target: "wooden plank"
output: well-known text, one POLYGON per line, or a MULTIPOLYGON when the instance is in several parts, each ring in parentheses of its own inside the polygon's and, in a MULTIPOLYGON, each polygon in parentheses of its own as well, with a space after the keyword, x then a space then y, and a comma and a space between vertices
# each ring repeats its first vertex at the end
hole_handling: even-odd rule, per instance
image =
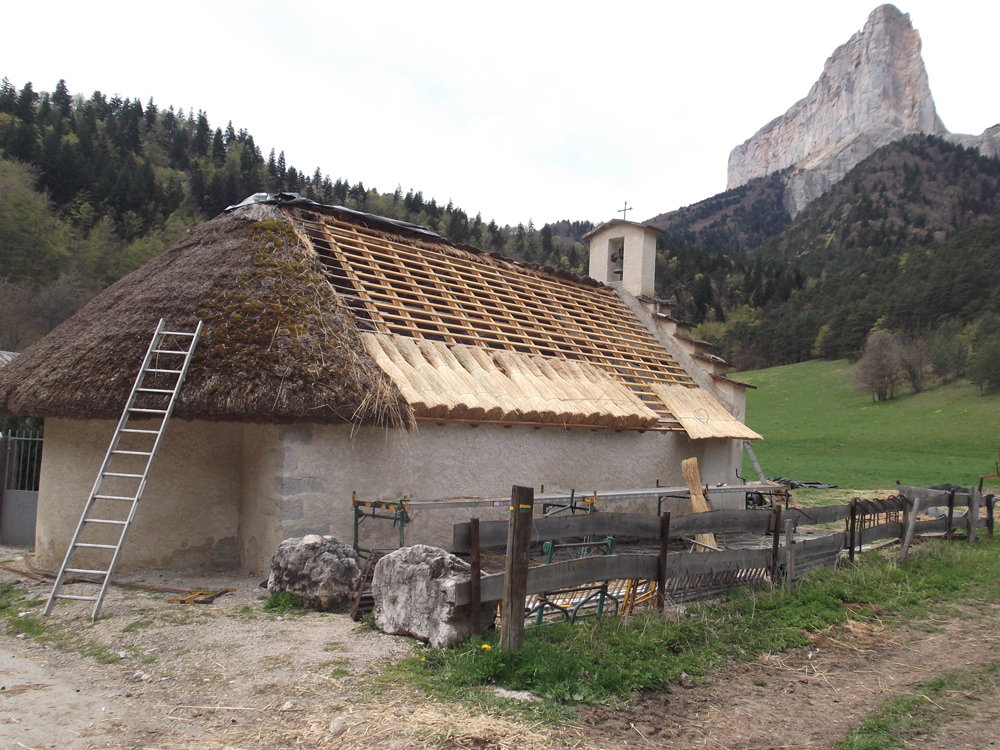
POLYGON ((891 522, 863 529, 858 534, 858 545, 870 544, 876 541, 893 538, 894 539, 900 538, 901 534, 905 533, 905 529, 901 523, 895 522, 891 522))
MULTIPOLYGON (((569 516, 541 517, 534 519, 531 532, 531 543, 583 536, 610 536, 657 540, 660 534, 661 522, 656 516, 620 513, 594 513, 569 516)), ((508 521, 480 522, 480 544, 483 549, 499 547, 505 545, 508 521)), ((453 552, 465 552, 469 551, 468 522, 453 525, 453 552)), ((544 500, 544 494, 539 498, 544 500)))
POLYGON ((796 553, 799 558, 804 558, 816 555, 824 555, 834 552, 838 553, 843 549, 845 541, 843 532, 839 532, 834 534, 813 539, 803 540, 798 540, 796 544, 797 549, 796 553))
MULTIPOLYGON (((704 513, 710 510, 708 503, 702 492, 700 475, 697 458, 690 458, 682 461, 681 466, 683 475, 687 483, 690 495, 690 502, 692 513, 704 513)), ((696 542, 713 547, 717 546, 714 534, 710 533, 700 533, 695 536, 696 542)))
MULTIPOLYGON (((910 500, 920 499, 922 508, 935 507, 947 507, 950 491, 906 486, 896 486, 899 493, 910 500)), ((954 493, 954 507, 967 507, 969 502, 969 495, 967 491, 954 493)))
POLYGON ((670 555, 668 562, 671 578, 678 578, 695 575, 713 574, 733 570, 767 568, 770 561, 770 549, 760 549, 758 550, 728 550, 710 553, 684 552, 670 555))
POLYGON ((750 533, 763 534, 767 532, 770 513, 760 510, 719 510, 702 513, 693 513, 674 517, 671 524, 671 537, 675 538, 705 533, 750 533))
POLYGON ((524 620, 523 616, 526 593, 531 531, 534 503, 534 488, 514 486, 512 492, 509 529, 502 601, 503 605, 500 633, 500 648, 505 651, 517 651, 523 646, 524 620))
POLYGON ((836 522, 849 517, 850 513, 850 504, 801 508, 789 508, 785 513, 796 520, 796 527, 806 524, 817 525, 836 522))

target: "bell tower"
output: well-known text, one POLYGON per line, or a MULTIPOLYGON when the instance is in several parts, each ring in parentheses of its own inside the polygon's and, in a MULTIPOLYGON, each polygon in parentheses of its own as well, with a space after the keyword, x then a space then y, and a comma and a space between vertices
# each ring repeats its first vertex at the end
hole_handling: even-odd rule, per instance
POLYGON ((654 297, 656 245, 657 229, 640 223, 615 219, 593 230, 584 236, 590 243, 589 275, 596 280, 609 285, 620 286, 636 297, 654 297))

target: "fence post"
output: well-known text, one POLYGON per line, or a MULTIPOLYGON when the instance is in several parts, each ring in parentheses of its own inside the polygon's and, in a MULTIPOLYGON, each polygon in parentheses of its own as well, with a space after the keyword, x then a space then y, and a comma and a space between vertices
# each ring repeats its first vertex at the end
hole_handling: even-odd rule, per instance
POLYGON ((948 502, 948 522, 946 534, 946 539, 950 541, 953 537, 952 524, 953 526, 954 504, 954 498, 955 492, 953 491, 949 491, 948 502))
POLYGON ((524 606, 526 594, 531 531, 533 520, 534 488, 515 486, 512 490, 505 571, 500 640, 500 648, 505 651, 516 651, 522 647, 524 634, 524 606))
POLYGON ((910 512, 910 516, 905 538, 901 548, 900 556, 899 560, 900 564, 905 563, 909 548, 913 540, 917 518, 919 514, 919 498, 913 498, 912 505, 910 512))
POLYGON ((773 525, 772 534, 771 566, 772 586, 777 580, 779 566, 778 559, 781 531, 781 522, 782 510, 780 504, 773 509, 772 518, 773 525))
POLYGON ((794 581, 795 577, 794 564, 794 538, 793 534, 794 520, 791 518, 786 518, 784 522, 786 554, 786 585, 788 593, 794 592, 794 581))
POLYGON ((857 498, 852 498, 850 505, 849 547, 849 561, 854 563, 855 555, 856 523, 857 521, 857 498))
POLYGON ((967 538, 970 545, 976 542, 977 529, 979 521, 979 512, 981 499, 980 494, 974 487, 969 487, 969 507, 967 517, 967 538))
POLYGON ((986 494, 985 499, 987 510, 987 529, 988 539, 993 539, 994 525, 994 495, 990 494, 986 494))
POLYGON ((0 430, 0 518, 2 518, 3 508, 3 499, 7 483, 8 452, 9 444, 8 437, 4 435, 0 430))
POLYGON ((663 611, 665 605, 666 595, 665 587, 667 576, 667 560, 669 541, 670 519, 671 515, 668 511, 661 516, 661 533, 658 563, 656 603, 656 607, 659 612, 663 611))
POLYGON ((482 630, 481 616, 482 612, 481 591, 481 559, 479 517, 469 519, 470 575, 470 623, 471 635, 475 637, 480 635, 482 630))

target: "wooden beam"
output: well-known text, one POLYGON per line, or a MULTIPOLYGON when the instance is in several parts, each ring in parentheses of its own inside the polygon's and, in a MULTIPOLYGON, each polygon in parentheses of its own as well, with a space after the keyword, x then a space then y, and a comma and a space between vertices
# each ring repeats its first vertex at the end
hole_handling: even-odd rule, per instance
POLYGON ((522 647, 524 635, 524 611, 529 563, 530 539, 534 505, 534 488, 514 486, 512 490, 506 562, 505 568, 503 602, 503 612, 501 621, 500 648, 505 651, 517 651, 522 647))
MULTIPOLYGON (((683 474, 688 486, 691 500, 691 507, 692 513, 702 513, 710 510, 706 499, 702 491, 700 474, 696 457, 683 460, 681 466, 683 474)), ((695 536, 696 540, 702 544, 717 547, 714 533, 703 533, 695 536)))

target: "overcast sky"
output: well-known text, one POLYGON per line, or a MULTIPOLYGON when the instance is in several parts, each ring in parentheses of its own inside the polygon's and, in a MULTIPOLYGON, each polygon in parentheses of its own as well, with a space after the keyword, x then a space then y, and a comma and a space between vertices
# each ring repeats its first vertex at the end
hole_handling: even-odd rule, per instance
MULTIPOLYGON (((266 156, 272 146, 285 151, 288 164, 390 191, 398 185, 504 223, 611 219, 626 200, 637 209, 628 218, 641 221, 725 190, 728 152, 807 93, 832 51, 860 29, 876 4, 870 0, 725 2, 441 2, 227 2, 116 3, 78 2, 8 3, 1 13, 0 72, 19 88, 30 80, 38 91, 51 91, 61 77, 73 92, 89 95, 93 90, 206 112, 213 126, 247 128, 266 156)), ((979 133, 1000 120, 996 78, 1000 2, 916 0, 897 4, 921 33, 924 58, 939 115, 951 132, 979 133)))

